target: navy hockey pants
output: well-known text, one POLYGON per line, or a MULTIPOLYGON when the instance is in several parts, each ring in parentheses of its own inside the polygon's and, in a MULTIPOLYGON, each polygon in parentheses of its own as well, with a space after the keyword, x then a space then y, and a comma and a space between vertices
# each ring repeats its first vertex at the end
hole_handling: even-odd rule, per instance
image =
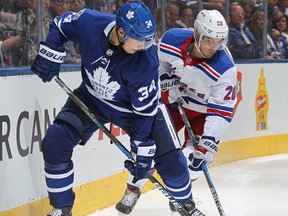
MULTIPOLYGON (((74 147, 78 144, 85 143, 98 128, 90 118, 69 98, 64 106, 56 117, 55 121, 48 129, 42 143, 42 149, 45 165, 45 174, 48 193, 51 205, 57 208, 68 206, 73 206, 75 197, 73 190, 73 185, 74 177, 72 157, 74 147)), ((181 202, 192 198, 191 191, 191 185, 186 160, 180 148, 180 143, 174 129, 165 105, 161 105, 156 115, 151 134, 151 139, 155 140, 156 147, 155 162, 155 167, 165 184, 170 193, 181 202)), ((100 122, 104 124, 110 122, 122 128, 128 135, 132 132, 131 123, 132 119, 128 117, 117 117, 109 116, 99 110, 80 90, 76 89, 73 93, 84 102, 94 114, 100 122)))

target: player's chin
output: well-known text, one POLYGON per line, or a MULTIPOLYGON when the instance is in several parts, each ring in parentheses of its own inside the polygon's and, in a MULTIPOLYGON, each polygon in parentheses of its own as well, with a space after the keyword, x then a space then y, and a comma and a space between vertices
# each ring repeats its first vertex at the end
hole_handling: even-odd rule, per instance
POLYGON ((125 49, 126 53, 130 54, 134 54, 139 50, 129 49, 125 49))
POLYGON ((139 50, 132 50, 128 53, 131 54, 133 54, 137 52, 139 50))
POLYGON ((207 52, 205 56, 208 58, 214 57, 212 56, 215 55, 216 52, 212 51, 214 52, 211 51, 209 52, 207 52))

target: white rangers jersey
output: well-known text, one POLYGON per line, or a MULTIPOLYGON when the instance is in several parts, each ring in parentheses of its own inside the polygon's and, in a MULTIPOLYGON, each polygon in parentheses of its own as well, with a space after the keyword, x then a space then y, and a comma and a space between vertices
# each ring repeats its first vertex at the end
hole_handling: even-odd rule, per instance
POLYGON ((162 95, 163 101, 171 106, 179 96, 184 100, 183 106, 190 110, 207 114, 203 135, 212 136, 219 140, 222 134, 232 120, 233 110, 236 100, 236 89, 237 71, 230 53, 225 46, 220 50, 210 59, 192 59, 188 52, 189 45, 194 42, 194 33, 192 30, 175 28, 167 31, 160 40, 158 46, 158 54, 160 62, 159 72, 160 76, 162 95))

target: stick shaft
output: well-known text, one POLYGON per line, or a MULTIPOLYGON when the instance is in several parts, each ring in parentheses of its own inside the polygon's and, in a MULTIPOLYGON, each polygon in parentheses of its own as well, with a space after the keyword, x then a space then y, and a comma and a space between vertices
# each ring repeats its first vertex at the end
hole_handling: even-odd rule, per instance
MULTIPOLYGON (((219 212, 220 216, 225 216, 224 210, 220 201, 219 197, 217 193, 211 177, 207 168, 206 164, 203 162, 201 165, 201 167, 203 171, 207 182, 209 187, 212 194, 212 196, 219 212)), ((177 99, 178 105, 178 109, 182 118, 189 136, 194 147, 195 150, 196 148, 196 143, 195 145, 194 135, 190 124, 186 114, 182 106, 181 99, 179 99, 178 101, 177 99)))
MULTIPOLYGON (((59 77, 53 77, 56 82, 68 95, 85 113, 111 140, 126 156, 130 160, 134 161, 134 159, 132 155, 122 143, 104 126, 89 109, 71 90, 59 77)), ((172 202, 181 216, 189 216, 188 212, 183 208, 182 204, 177 201, 164 187, 153 175, 148 172, 147 171, 146 176, 158 189, 159 190, 172 202)))

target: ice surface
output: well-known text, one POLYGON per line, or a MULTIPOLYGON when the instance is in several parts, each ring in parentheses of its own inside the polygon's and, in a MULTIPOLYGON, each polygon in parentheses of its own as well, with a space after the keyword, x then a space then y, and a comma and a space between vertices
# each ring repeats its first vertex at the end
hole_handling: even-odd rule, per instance
MULTIPOLYGON (((227 216, 288 216, 288 154, 280 154, 278 155, 268 156, 245 160, 223 165, 209 169, 211 177, 226 215, 227 216)), ((132 213, 128 216, 168 216, 172 215, 169 209, 168 200, 157 188, 141 195, 140 199, 132 213)), ((196 206, 208 216, 218 216, 219 214, 204 176, 203 174, 197 181, 193 183, 193 195, 196 202, 196 206)), ((120 216, 114 205, 107 208, 89 215, 90 216, 120 216)), ((173 216, 178 216, 178 213, 174 213, 173 216)))

